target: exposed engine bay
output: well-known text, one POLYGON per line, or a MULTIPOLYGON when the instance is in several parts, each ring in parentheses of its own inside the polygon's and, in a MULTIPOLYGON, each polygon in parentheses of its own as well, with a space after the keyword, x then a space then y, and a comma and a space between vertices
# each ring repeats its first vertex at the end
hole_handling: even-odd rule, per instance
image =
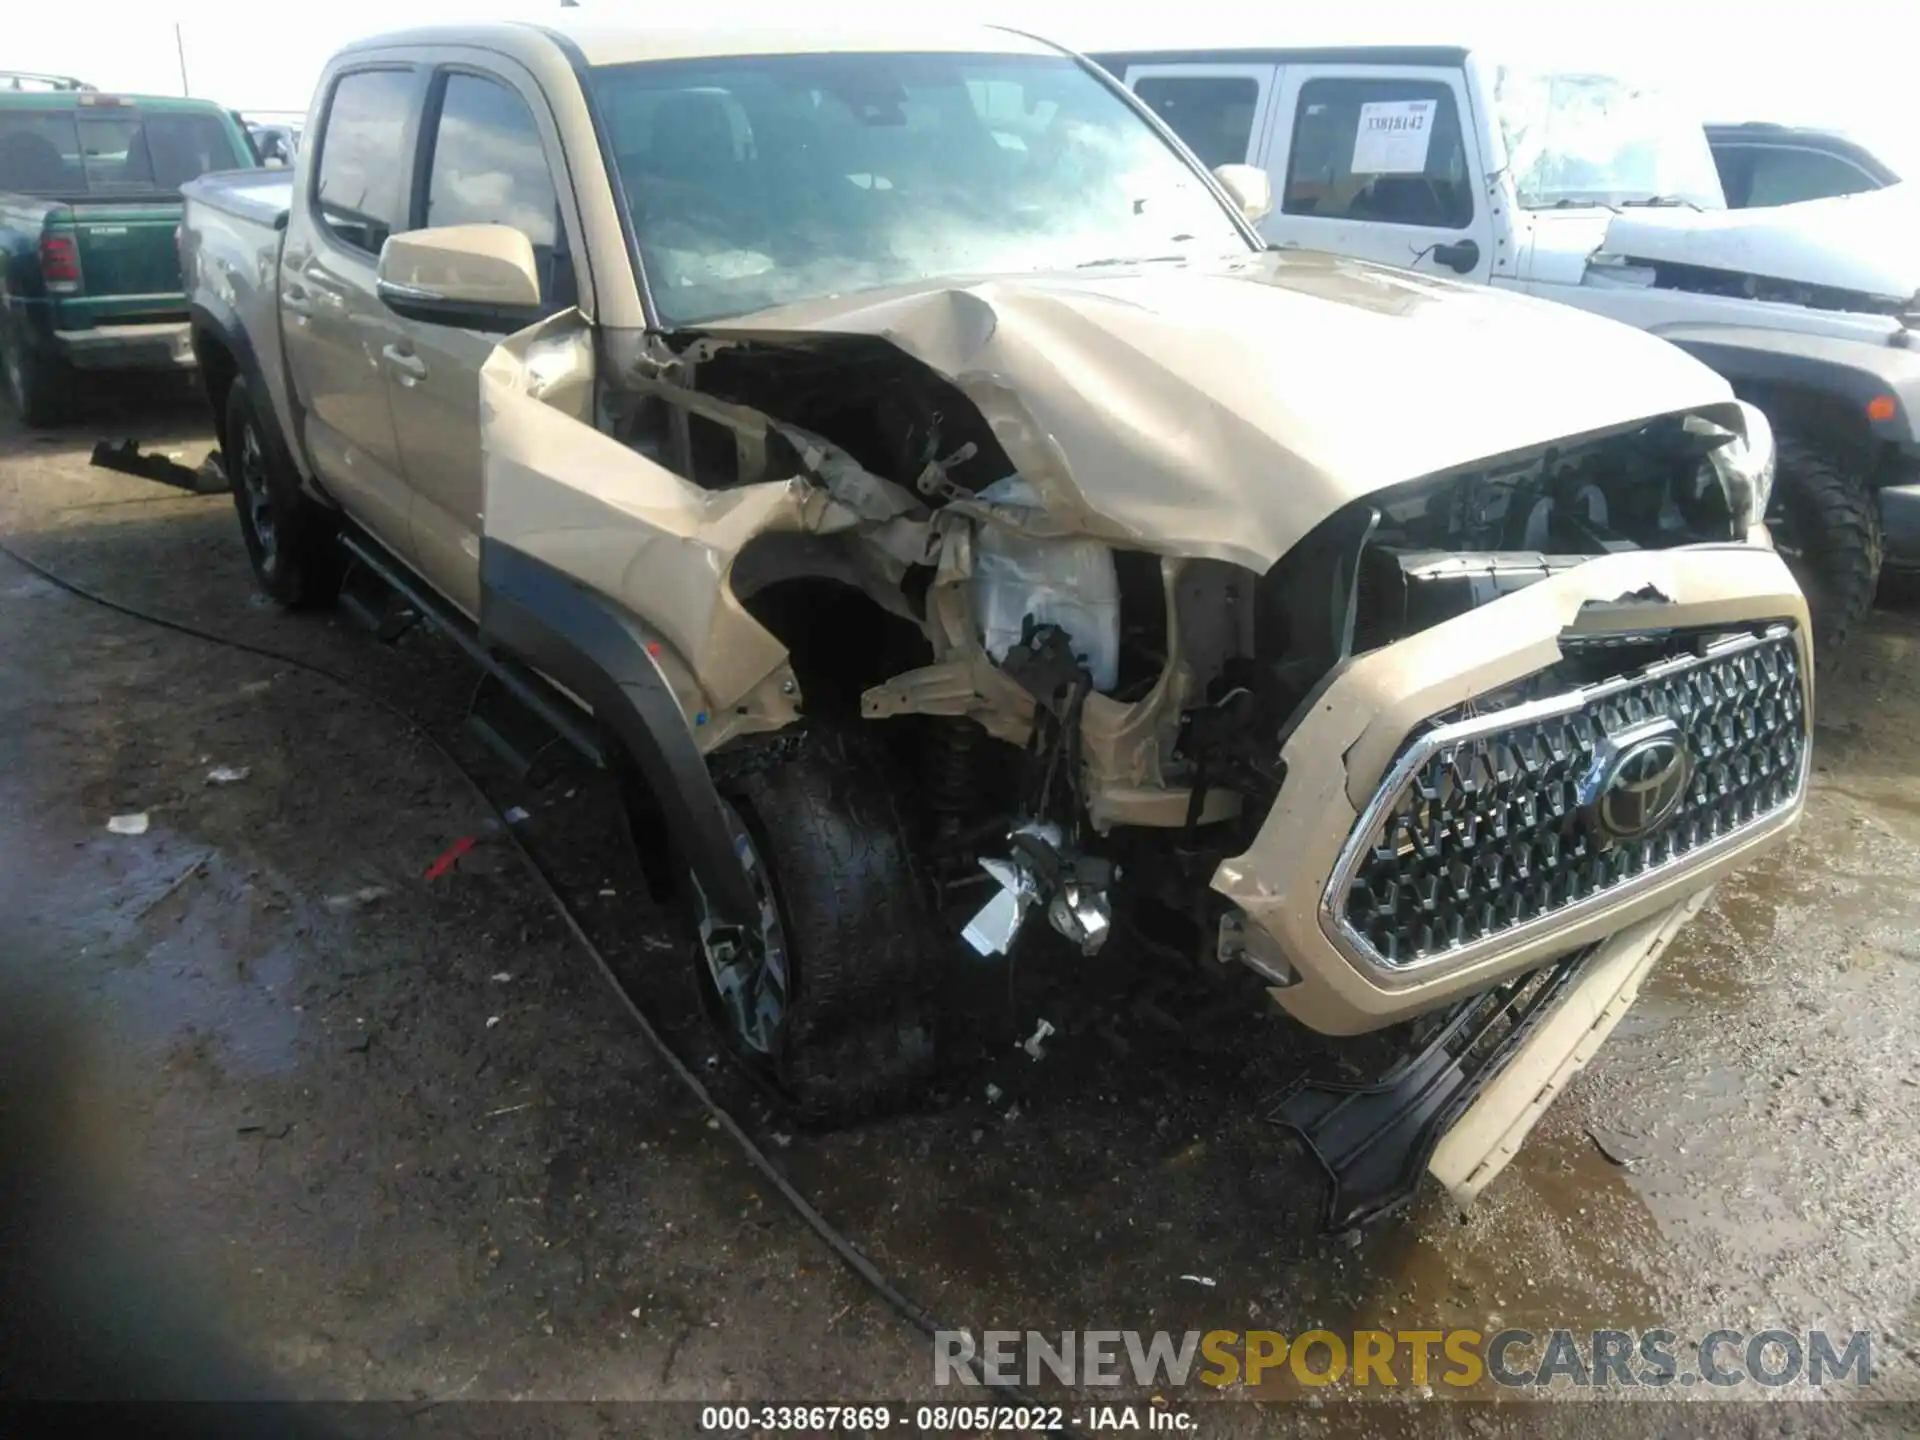
MULTIPOLYGON (((1749 479, 1726 461, 1745 441, 1700 413, 1667 415, 1390 487, 1336 509, 1264 573, 1224 560, 1156 552, 1153 536, 1127 537, 1048 505, 971 398, 928 366, 874 336, 696 337, 609 359, 597 403, 608 435, 718 496, 799 477, 851 514, 768 530, 742 544, 728 573, 731 595, 788 650, 804 712, 854 707, 869 720, 898 720, 920 777, 925 854, 942 893, 988 895, 963 930, 979 954, 1005 953, 1033 914, 1086 954, 1099 950, 1120 917, 1150 939, 1189 955, 1209 952, 1224 907, 1207 882, 1218 862, 1244 848, 1284 782, 1279 752, 1300 711, 1341 664, 1602 555, 1741 539, 1756 515, 1749 479)), ((725 740, 789 724, 792 707, 757 715, 746 705, 725 740)))

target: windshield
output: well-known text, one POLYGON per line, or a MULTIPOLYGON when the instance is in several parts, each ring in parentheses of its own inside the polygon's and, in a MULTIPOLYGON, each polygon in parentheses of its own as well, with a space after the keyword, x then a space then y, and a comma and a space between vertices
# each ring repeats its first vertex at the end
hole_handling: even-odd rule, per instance
POLYGON ((1655 201, 1691 204, 1703 209, 1725 209, 1725 199, 1700 118, 1658 89, 1611 76, 1536 73, 1502 65, 1496 72, 1495 103, 1520 206, 1531 209, 1579 205, 1620 205, 1655 201))
POLYGON ((939 277, 1060 270, 1119 261, 1245 254, 1249 244, 1205 182, 1124 101, 1067 57, 972 54, 834 54, 659 62, 597 69, 592 79, 657 307, 668 324, 694 323, 806 299, 939 277))

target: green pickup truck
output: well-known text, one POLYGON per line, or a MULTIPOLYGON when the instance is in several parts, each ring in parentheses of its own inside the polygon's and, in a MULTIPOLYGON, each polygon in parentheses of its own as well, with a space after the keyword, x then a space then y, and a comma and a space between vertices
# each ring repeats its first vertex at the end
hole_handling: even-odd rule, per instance
POLYGON ((180 185, 204 172, 253 167, 257 162, 243 128, 232 115, 210 101, 113 95, 72 84, 43 91, 0 89, 0 370, 15 411, 32 426, 57 424, 73 394, 77 370, 180 370, 194 365, 176 239, 182 208, 180 185))

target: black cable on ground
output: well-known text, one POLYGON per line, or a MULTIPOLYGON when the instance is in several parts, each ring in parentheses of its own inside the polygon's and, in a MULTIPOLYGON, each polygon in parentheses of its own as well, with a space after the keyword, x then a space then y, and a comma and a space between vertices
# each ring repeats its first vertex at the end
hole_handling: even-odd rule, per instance
MULTIPOLYGON (((945 1327, 899 1290, 862 1250, 826 1219, 778 1168, 739 1122, 718 1102, 694 1070, 677 1055, 632 998, 543 867, 469 768, 424 722, 364 684, 327 667, 268 647, 226 636, 117 601, 52 570, 0 541, 0 553, 64 592, 122 616, 216 646, 245 653, 315 675, 371 703, 423 738, 453 769, 495 817, 530 877, 657 1055, 718 1126, 732 1138, 747 1161, 848 1269, 864 1281, 894 1312, 930 1338, 945 1327)), ((1013 1387, 988 1386, 1014 1404, 1033 1406, 1032 1399, 1013 1387)))

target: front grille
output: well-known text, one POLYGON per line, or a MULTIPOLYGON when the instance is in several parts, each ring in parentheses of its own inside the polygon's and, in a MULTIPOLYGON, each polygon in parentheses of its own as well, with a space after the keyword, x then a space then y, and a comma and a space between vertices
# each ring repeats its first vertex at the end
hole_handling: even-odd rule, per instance
POLYGON ((1402 969, 1499 950, 1625 898, 1673 871, 1703 861, 1796 803, 1804 783, 1808 734, 1798 651, 1790 630, 1776 626, 1766 634, 1726 638, 1598 684, 1493 712, 1442 715, 1403 752, 1349 838, 1326 894, 1326 917, 1348 948, 1376 964, 1402 969), (1612 789, 1613 757, 1653 730, 1675 741, 1690 761, 1690 775, 1664 768, 1670 816, 1625 839, 1619 813, 1634 813, 1626 803, 1601 809, 1601 791, 1612 789))

